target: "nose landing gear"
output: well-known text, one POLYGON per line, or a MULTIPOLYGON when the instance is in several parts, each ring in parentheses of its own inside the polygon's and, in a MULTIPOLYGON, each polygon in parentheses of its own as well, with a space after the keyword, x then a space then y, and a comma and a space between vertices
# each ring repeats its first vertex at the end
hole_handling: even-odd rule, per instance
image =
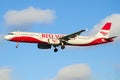
POLYGON ((16 43, 16 48, 20 47, 19 46, 19 42, 16 43))

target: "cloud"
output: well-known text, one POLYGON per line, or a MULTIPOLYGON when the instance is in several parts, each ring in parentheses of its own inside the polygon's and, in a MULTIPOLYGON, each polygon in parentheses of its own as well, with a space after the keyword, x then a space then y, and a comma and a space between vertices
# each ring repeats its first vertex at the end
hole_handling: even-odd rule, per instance
POLYGON ((21 10, 10 10, 6 12, 4 16, 4 20, 5 24, 7 24, 9 26, 17 26, 29 24, 37 23, 44 24, 48 24, 53 22, 56 17, 55 12, 56 11, 48 9, 44 10, 40 9, 41 8, 28 7, 28 8, 21 10))
POLYGON ((92 76, 91 71, 91 70, 89 66, 86 64, 74 64, 76 65, 71 65, 64 68, 59 71, 57 75, 53 80, 91 80, 91 74, 92 76))
POLYGON ((7 68, 0 68, 0 80, 11 80, 10 77, 11 79, 10 75, 11 69, 7 68))
POLYGON ((102 20, 99 24, 95 25, 92 31, 91 31, 93 34, 98 32, 103 25, 107 22, 111 22, 112 24, 111 31, 110 32, 110 36, 120 36, 120 14, 113 14, 109 16, 102 20))

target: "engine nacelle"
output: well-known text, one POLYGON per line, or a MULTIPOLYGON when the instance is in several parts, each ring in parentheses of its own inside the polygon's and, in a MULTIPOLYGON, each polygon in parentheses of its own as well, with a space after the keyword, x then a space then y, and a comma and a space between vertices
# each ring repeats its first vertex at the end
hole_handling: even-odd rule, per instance
POLYGON ((50 39, 48 40, 49 44, 55 45, 59 45, 60 44, 60 40, 58 39, 50 39))
POLYGON ((50 44, 40 43, 38 45, 39 50, 40 49, 50 49, 51 47, 51 45, 50 44))

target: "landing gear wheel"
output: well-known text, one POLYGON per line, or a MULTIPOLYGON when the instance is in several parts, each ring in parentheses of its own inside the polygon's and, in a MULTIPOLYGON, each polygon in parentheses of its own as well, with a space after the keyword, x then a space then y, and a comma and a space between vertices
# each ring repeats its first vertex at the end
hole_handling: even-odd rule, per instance
POLYGON ((61 46, 61 49, 65 49, 65 46, 61 46))
POLYGON ((61 49, 64 49, 65 47, 64 43, 62 41, 61 43, 61 49))
POLYGON ((16 48, 18 48, 18 45, 16 45, 16 48))
POLYGON ((20 47, 19 46, 19 43, 17 41, 16 48, 20 47))
POLYGON ((58 49, 56 48, 55 47, 54 52, 58 52, 58 49))

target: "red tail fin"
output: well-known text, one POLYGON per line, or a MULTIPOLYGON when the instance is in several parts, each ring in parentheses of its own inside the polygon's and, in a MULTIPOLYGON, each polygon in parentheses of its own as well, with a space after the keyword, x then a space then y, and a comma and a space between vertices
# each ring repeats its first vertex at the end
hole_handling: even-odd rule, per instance
POLYGON ((111 23, 106 23, 102 28, 102 30, 110 30, 111 26, 111 23))
POLYGON ((97 37, 101 37, 108 38, 109 37, 109 33, 111 28, 111 23, 109 22, 104 25, 96 36, 97 37))

